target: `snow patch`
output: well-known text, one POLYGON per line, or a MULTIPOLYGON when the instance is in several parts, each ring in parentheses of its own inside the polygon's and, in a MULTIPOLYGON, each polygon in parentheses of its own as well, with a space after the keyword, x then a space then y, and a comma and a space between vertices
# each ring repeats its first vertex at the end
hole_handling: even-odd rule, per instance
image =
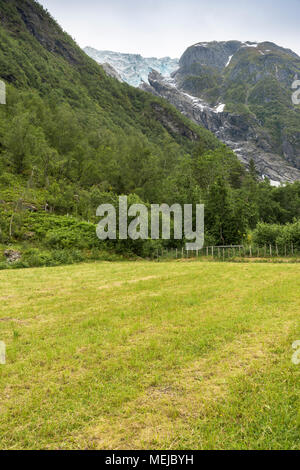
POLYGON ((280 187, 281 185, 281 183, 277 181, 271 180, 270 181, 270 185, 274 187, 280 187))
POLYGON ((219 104, 216 109, 215 111, 216 113, 220 113, 224 112, 225 106, 227 105, 223 104, 219 104))
POLYGON ((228 67, 232 59, 233 55, 229 56, 227 63, 226 62, 225 68, 228 67))
POLYGON ((251 44, 245 43, 242 44, 244 45, 240 47, 248 47, 257 48, 258 46, 258 44, 256 43, 251 44))
POLYGON ((271 186, 275 187, 279 187, 281 186, 281 182, 273 180, 269 178, 266 175, 262 175, 262 178, 265 179, 269 179, 270 183, 271 186))
POLYGON ((206 110, 210 110, 212 112, 217 113, 223 113, 226 105, 221 103, 217 107, 213 108, 210 107, 199 98, 192 96, 185 92, 182 92, 182 96, 183 95, 189 99, 192 103, 194 108, 198 108, 202 111, 206 110))

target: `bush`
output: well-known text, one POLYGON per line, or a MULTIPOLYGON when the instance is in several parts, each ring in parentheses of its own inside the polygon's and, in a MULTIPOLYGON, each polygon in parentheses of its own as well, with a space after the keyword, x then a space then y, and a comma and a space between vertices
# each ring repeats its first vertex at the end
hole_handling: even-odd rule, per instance
POLYGON ((282 233, 278 236, 277 240, 277 244, 281 246, 293 244, 295 249, 300 249, 300 220, 292 224, 288 224, 283 227, 282 233))
POLYGON ((69 249, 73 248, 77 249, 92 248, 101 245, 101 243, 96 235, 96 226, 92 223, 81 221, 73 217, 65 216, 58 216, 46 213, 35 213, 31 214, 27 214, 22 227, 22 239, 26 239, 26 233, 31 232, 40 241, 48 247, 52 249, 69 249))
POLYGON ((256 228, 253 233, 253 241, 256 245, 260 246, 269 245, 275 245, 277 242, 277 240, 283 232, 283 226, 278 225, 274 224, 258 223, 258 224, 256 228))
POLYGON ((282 225, 259 223, 253 233, 253 240, 255 244, 259 246, 268 245, 276 245, 276 244, 280 247, 293 244, 295 249, 300 249, 300 220, 293 223, 282 225))

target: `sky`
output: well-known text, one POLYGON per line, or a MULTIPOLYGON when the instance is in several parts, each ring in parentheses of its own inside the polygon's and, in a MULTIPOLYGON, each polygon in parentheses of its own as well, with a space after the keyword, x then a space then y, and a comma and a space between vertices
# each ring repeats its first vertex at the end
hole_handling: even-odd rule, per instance
POLYGON ((187 47, 198 42, 230 40, 237 40, 258 42, 270 41, 291 49, 300 54, 300 0, 159 0, 38 0, 81 47, 89 46, 97 49, 140 54, 146 57, 170 57, 179 58, 187 47))

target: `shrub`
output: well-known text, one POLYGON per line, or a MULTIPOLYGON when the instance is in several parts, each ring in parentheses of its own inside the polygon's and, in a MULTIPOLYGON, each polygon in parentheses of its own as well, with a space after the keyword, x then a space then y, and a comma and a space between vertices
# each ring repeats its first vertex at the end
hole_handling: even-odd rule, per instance
POLYGON ((270 245, 275 245, 277 242, 278 237, 283 233, 283 226, 278 225, 274 224, 258 223, 257 227, 256 228, 253 233, 253 242, 259 246, 267 245, 272 244, 270 245))
POLYGON ((273 245, 277 244, 278 246, 282 247, 293 244, 295 249, 300 249, 300 220, 293 223, 282 225, 259 223, 253 233, 253 242, 259 246, 268 245, 270 244, 273 245))

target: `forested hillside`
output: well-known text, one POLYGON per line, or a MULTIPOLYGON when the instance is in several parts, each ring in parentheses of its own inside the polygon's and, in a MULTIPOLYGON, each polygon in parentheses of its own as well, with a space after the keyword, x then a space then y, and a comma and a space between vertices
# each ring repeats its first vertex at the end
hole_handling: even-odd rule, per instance
MULTIPOLYGON (((254 166, 247 173, 233 153, 210 133, 182 116, 178 111, 166 102, 107 76, 102 68, 86 55, 39 4, 31 0, 0 1, 0 78, 7 84, 7 104, 0 107, 0 242, 5 249, 9 244, 18 246, 30 253, 32 264, 37 257, 37 250, 47 250, 36 264, 50 263, 48 250, 56 250, 57 263, 70 260, 63 250, 77 249, 95 250, 104 248, 96 238, 94 228, 96 207, 104 201, 116 201, 117 195, 128 194, 135 201, 176 203, 205 203, 207 238, 212 244, 237 243, 260 221, 278 223, 290 222, 299 215, 300 184, 275 189, 267 183, 258 183, 254 166)), ((152 244, 110 246, 115 250, 130 252, 135 251, 144 256, 152 250, 152 244)), ((81 259, 82 253, 76 253, 75 259, 81 259)))

